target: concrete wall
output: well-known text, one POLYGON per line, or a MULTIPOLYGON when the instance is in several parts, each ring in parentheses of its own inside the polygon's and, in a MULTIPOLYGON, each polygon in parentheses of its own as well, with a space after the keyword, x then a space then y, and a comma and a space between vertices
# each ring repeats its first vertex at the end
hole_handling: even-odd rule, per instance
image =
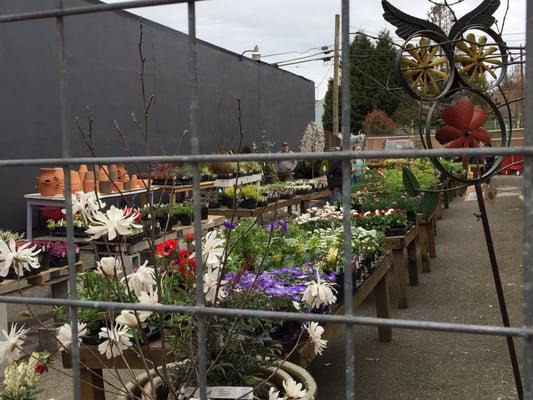
MULTIPOLYGON (((68 66, 68 94, 72 149, 73 155, 89 155, 74 124, 74 117, 86 118, 86 107, 90 107, 94 120, 94 140, 98 156, 126 155, 121 140, 114 130, 113 121, 118 121, 135 155, 144 154, 141 136, 129 117, 133 111, 140 120, 142 113, 142 102, 139 77, 140 63, 138 52, 139 18, 125 12, 110 12, 88 15, 67 17, 65 25, 68 66)), ((296 147, 308 122, 314 120, 314 85, 311 81, 263 63, 256 62, 201 41, 199 53, 200 117, 201 151, 206 153, 213 152, 220 145, 237 146, 239 137, 236 98, 241 97, 245 143, 259 142, 260 132, 265 130, 276 144, 286 140, 296 147)), ((0 158, 32 158, 61 156, 58 102, 58 70, 55 19, 20 22, 0 25, 0 133, 0 158)), ((190 149, 188 135, 182 140, 182 133, 189 128, 188 48, 186 35, 149 21, 144 21, 144 41, 146 93, 155 96, 150 119, 150 142, 152 154, 173 154, 181 141, 178 153, 188 153, 190 149)), ((0 227, 23 228, 25 219, 24 193, 34 192, 35 177, 39 172, 36 167, 0 170, 1 204, 0 227)), ((54 8, 55 0, 3 0, 0 4, 0 14, 54 8)), ((66 6, 86 4, 90 1, 72 0, 66 6)))

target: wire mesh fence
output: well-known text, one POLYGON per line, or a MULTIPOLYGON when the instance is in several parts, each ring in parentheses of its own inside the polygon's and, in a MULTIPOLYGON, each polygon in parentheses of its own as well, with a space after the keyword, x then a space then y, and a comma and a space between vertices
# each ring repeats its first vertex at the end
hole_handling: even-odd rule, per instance
MULTIPOLYGON (((123 309, 163 313, 172 312, 195 316, 197 323, 197 340, 198 380, 201 400, 207 399, 206 316, 222 316, 230 318, 250 317, 276 320, 311 321, 344 324, 346 328, 344 333, 346 378, 344 396, 347 400, 356 398, 354 333, 357 325, 380 326, 440 332, 517 337, 524 340, 523 374, 524 378, 524 399, 533 400, 533 195, 531 161, 533 154, 533 138, 526 134, 526 146, 511 148, 445 149, 422 150, 368 151, 357 153, 357 158, 368 159, 476 156, 520 154, 526 156, 525 170, 524 229, 524 327, 507 327, 411 320, 372 318, 354 315, 351 302, 347 302, 344 315, 301 314, 296 313, 210 307, 206 306, 203 287, 201 207, 199 163, 210 161, 261 161, 335 159, 342 159, 343 175, 344 286, 344 297, 349 299, 353 291, 351 275, 351 220, 350 206, 351 200, 350 161, 356 153, 350 152, 350 90, 342 90, 342 127, 343 139, 342 152, 269 154, 201 155, 199 148, 201 137, 199 130, 198 66, 195 1, 182 0, 139 0, 108 4, 96 4, 67 8, 63 8, 63 1, 58 0, 56 9, 0 16, 0 23, 9 23, 55 17, 57 24, 59 90, 62 148, 62 158, 5 160, 0 160, 0 167, 62 165, 65 173, 65 189, 70 295, 68 299, 26 298, 15 296, 1 296, 0 302, 69 307, 73 343, 78 342, 78 309, 82 307, 110 310, 119 310, 123 309), (68 67, 66 59, 65 36, 63 21, 65 17, 83 14, 170 4, 183 3, 188 4, 190 105, 191 155, 136 157, 105 157, 71 158, 69 142, 68 104, 66 93, 68 82, 68 67), (79 164, 103 164, 111 162, 117 163, 122 162, 149 164, 164 162, 191 163, 193 170, 193 206, 195 218, 194 227, 197 259, 196 288, 197 297, 195 305, 148 305, 114 302, 95 302, 78 300, 76 290, 76 276, 71 188, 70 169, 79 164)), ((342 59, 350 59, 349 31, 350 23, 350 0, 342 0, 342 59)), ((72 346, 73 399, 82 399, 80 391, 80 357, 78 347, 72 346)), ((343 88, 349 88, 350 62, 342 63, 343 88)), ((527 20, 528 39, 533 37, 533 13, 528 6, 527 20)), ((533 99, 533 85, 527 85, 526 99, 533 99)), ((533 75, 533 62, 527 62, 527 75, 533 75)), ((527 110, 527 122, 531 122, 531 106, 527 110)), ((529 40, 527 50, 533 51, 533 41, 529 40)))

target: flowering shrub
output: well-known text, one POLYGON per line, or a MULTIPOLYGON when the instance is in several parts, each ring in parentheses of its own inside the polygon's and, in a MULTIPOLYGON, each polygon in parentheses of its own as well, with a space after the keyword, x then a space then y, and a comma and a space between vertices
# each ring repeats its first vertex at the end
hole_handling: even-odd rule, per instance
POLYGON ((318 128, 317 124, 313 121, 311 121, 306 128, 300 144, 300 152, 323 152, 325 148, 325 133, 322 129, 318 128))

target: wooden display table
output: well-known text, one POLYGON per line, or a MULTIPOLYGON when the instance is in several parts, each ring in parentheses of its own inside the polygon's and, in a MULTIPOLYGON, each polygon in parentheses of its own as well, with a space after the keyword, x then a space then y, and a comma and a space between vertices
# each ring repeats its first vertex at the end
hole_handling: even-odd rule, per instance
MULTIPOLYGON (((169 194, 169 203, 175 203, 177 198, 177 194, 181 195, 180 196, 180 201, 183 201, 188 193, 192 192, 194 187, 192 184, 182 185, 177 185, 167 184, 163 185, 158 185, 157 191, 169 194)), ((200 183, 200 190, 209 190, 215 188, 215 181, 206 181, 200 183)))
POLYGON ((230 217, 234 216, 240 218, 258 218, 261 220, 263 215, 268 213, 277 211, 281 209, 288 208, 298 204, 305 209, 305 203, 313 200, 327 198, 330 194, 328 190, 316 192, 301 195, 297 195, 292 198, 288 199, 279 200, 262 207, 258 207, 254 209, 237 208, 233 209, 229 208, 225 208, 209 209, 209 213, 215 215, 222 215, 226 217, 230 217))
MULTIPOLYGON (((390 318, 390 302, 387 276, 391 266, 390 253, 387 252, 378 259, 379 265, 371 274, 357 289, 352 298, 353 310, 357 309, 373 292, 375 296, 376 308, 376 314, 378 318, 390 318)), ((302 367, 307 367, 315 357, 314 343, 306 342, 297 349, 293 355, 294 361, 302 367)), ((325 330, 321 339, 329 340, 333 339, 338 333, 341 328, 341 324, 331 324, 324 326, 325 330)), ((392 328, 388 327, 378 327, 378 341, 384 343, 392 341, 392 328)), ((334 308, 333 313, 337 315, 344 315, 344 305, 339 305, 334 308)), ((343 288, 338 289, 343 291, 343 288)))
POLYGON ((406 268, 408 272, 410 285, 418 285, 418 269, 422 264, 420 243, 419 236, 419 227, 417 223, 413 228, 403 236, 385 237, 385 249, 392 251, 392 266, 394 271, 398 304, 398 308, 408 308, 406 276, 406 268), (407 267, 405 261, 405 252, 407 252, 407 267))
MULTIPOLYGON (((66 265, 59 267, 52 267, 30 277, 17 279, 5 279, 0 282, 0 295, 11 295, 26 291, 34 287, 50 285, 52 298, 65 298, 68 294, 69 267, 66 265)), ((7 303, 0 303, 0 329, 8 329, 8 322, 7 303)), ((77 274, 84 271, 84 266, 80 261, 75 264, 77 274)))

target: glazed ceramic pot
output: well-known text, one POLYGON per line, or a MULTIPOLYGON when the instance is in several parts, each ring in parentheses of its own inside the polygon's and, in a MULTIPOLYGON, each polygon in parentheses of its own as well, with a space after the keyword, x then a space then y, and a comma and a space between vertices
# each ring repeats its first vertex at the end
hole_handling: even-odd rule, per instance
POLYGON ((56 168, 41 168, 41 173, 37 180, 37 187, 39 191, 42 196, 54 196, 56 193, 56 186, 57 182, 56 175, 56 168))
POLYGON ((78 170, 80 181, 83 182, 84 182, 85 178, 85 174, 87 173, 88 169, 87 165, 83 164, 81 164, 79 170, 78 170))

